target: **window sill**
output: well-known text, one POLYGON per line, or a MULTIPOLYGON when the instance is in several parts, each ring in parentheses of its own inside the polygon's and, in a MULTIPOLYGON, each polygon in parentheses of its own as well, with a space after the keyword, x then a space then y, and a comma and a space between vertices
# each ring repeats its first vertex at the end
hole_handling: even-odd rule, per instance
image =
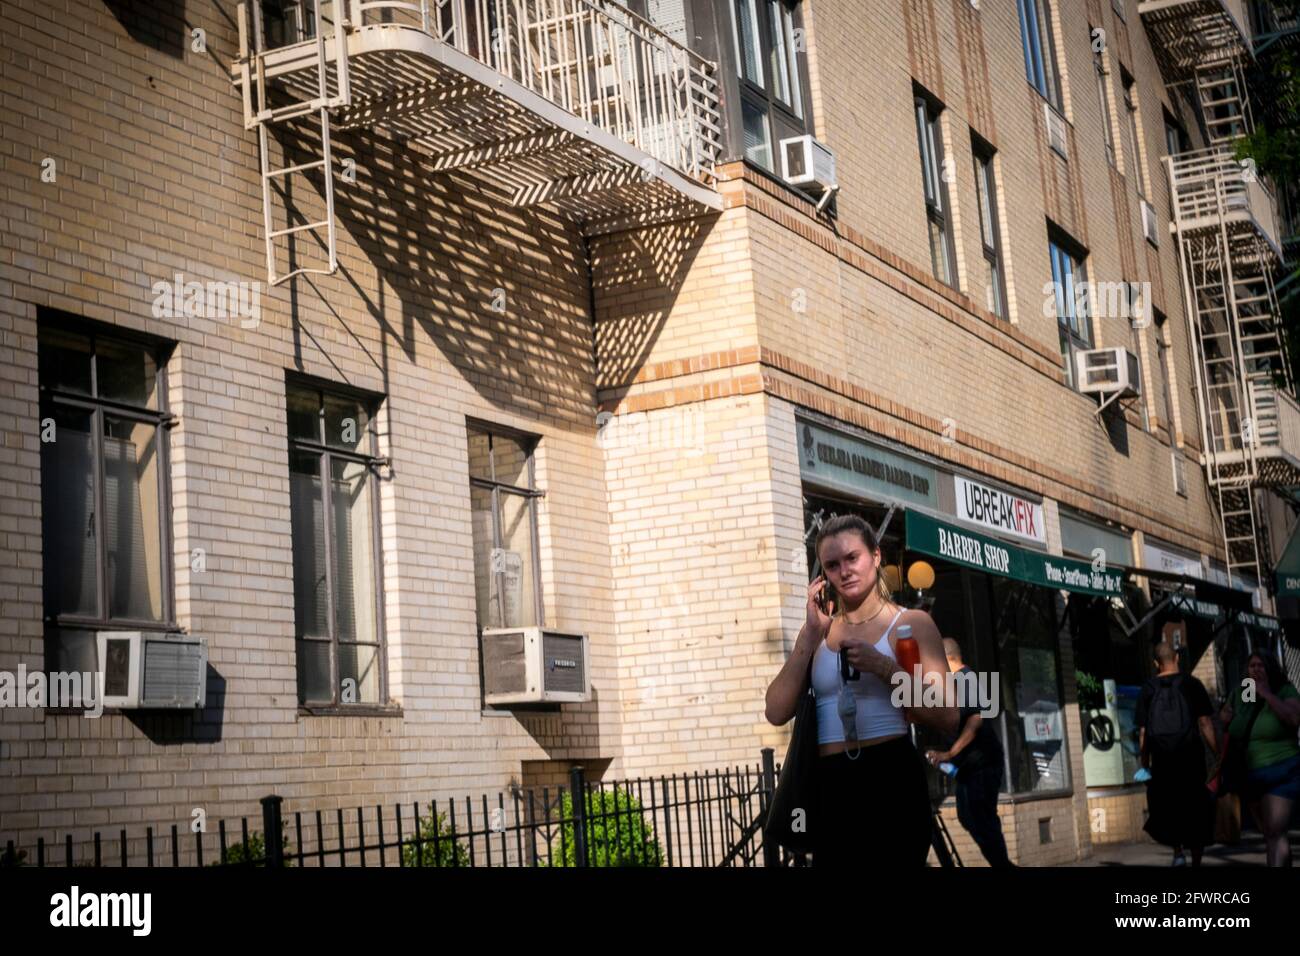
MULTIPOLYGON (((746 157, 741 157, 736 161, 743 164, 746 169, 753 172, 783 191, 792 198, 809 205, 815 211, 819 198, 804 191, 799 188, 788 183, 775 171, 769 169, 746 157)), ((833 219, 837 218, 837 204, 834 196, 825 210, 820 215, 833 219)), ((818 218, 814 211, 808 215, 818 218)))
POLYGON ((326 716, 335 717, 371 717, 404 718, 404 713, 401 705, 333 705, 307 706, 299 705, 297 712, 297 718, 326 716))

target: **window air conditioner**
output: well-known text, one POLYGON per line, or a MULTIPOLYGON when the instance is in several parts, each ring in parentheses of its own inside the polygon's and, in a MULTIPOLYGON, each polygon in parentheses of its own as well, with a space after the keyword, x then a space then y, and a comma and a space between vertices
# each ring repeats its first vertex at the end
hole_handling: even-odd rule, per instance
POLYGON ((553 702, 565 703, 586 702, 591 699, 589 673, 589 643, 586 634, 571 634, 534 627, 484 629, 482 637, 485 701, 488 705, 553 702))
POLYGON ((806 134, 797 137, 782 139, 780 143, 782 177, 789 184, 822 196, 837 185, 834 154, 830 149, 810 135, 806 134))
POLYGON ((1142 227, 1146 240, 1154 246, 1159 247, 1159 231, 1155 208, 1149 201, 1141 200, 1142 227))
POLYGON ((187 709, 204 708, 206 701, 206 675, 208 652, 206 638, 177 633, 110 631, 99 631, 96 635, 101 673, 103 677, 102 706, 126 709, 187 709))
POLYGON ((1087 394, 1117 395, 1122 398, 1130 398, 1139 396, 1139 370, 1137 356, 1123 348, 1107 348, 1081 351, 1076 354, 1077 381, 1081 392, 1087 394))
POLYGON ((1068 160, 1068 143, 1065 118, 1049 103, 1043 102, 1047 136, 1049 146, 1064 159, 1068 160))

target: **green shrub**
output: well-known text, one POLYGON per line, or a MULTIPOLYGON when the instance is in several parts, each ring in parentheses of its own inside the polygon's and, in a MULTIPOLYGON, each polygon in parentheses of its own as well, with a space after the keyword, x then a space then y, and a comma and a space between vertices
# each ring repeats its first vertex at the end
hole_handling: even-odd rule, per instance
MULTIPOLYGON (((651 825, 642 817, 642 807, 634 797, 619 788, 586 793, 586 840, 588 865, 595 867, 658 867, 662 865, 663 852, 654 835, 651 825)), ((576 865, 576 849, 574 837, 573 806, 569 792, 565 791, 561 799, 562 838, 557 836, 552 842, 553 856, 549 865, 571 867, 576 865), (557 848, 555 840, 563 840, 557 848)))
POLYGON ((408 841, 402 852, 403 865, 407 867, 469 867, 469 855, 464 845, 454 839, 445 814, 439 813, 435 824, 432 814, 420 820, 419 831, 420 845, 408 841), (438 841, 435 851, 435 833, 438 841))
POLYGON ((1080 706, 1085 709, 1102 709, 1105 705, 1104 687, 1094 676, 1087 672, 1076 669, 1077 698, 1080 706))
MULTIPOLYGON (((235 838, 234 844, 228 844, 224 865, 239 865, 266 866, 266 851, 265 840, 261 832, 254 831, 249 834, 246 847, 241 836, 235 838)), ((293 865, 289 858, 290 848, 288 833, 282 835, 282 854, 285 867, 293 865)), ((218 859, 207 866, 222 866, 218 850, 218 859)))

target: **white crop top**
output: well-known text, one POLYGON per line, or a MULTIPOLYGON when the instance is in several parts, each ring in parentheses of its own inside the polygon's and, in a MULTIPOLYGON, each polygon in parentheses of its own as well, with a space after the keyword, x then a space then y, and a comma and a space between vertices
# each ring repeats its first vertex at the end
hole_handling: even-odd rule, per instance
MULTIPOLYGON (((907 725, 902 709, 893 706, 890 700, 892 689, 874 675, 863 672, 854 680, 846 682, 856 696, 857 741, 862 742, 881 737, 907 733, 907 725)), ((837 743, 845 740, 843 726, 838 710, 838 697, 844 684, 841 675, 839 654, 830 650, 824 639, 815 653, 811 676, 811 684, 815 695, 819 744, 837 743)), ((874 647, 880 653, 896 659, 888 639, 902 612, 901 608, 874 647)))

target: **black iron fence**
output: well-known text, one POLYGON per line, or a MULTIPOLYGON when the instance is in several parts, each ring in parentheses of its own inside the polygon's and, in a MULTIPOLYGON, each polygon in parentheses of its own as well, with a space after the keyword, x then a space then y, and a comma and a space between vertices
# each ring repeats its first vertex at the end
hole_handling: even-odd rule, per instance
POLYGON ((42 835, 21 845, 5 839, 0 865, 69 866, 395 866, 399 867, 588 866, 775 866, 804 864, 773 845, 764 845, 762 825, 778 771, 771 748, 763 749, 760 764, 710 771, 603 782, 587 781, 581 768, 572 769, 567 785, 460 798, 350 808, 294 809, 276 794, 262 798, 260 820, 241 816, 232 826, 223 818, 214 826, 199 822, 57 835, 48 841, 42 835))

